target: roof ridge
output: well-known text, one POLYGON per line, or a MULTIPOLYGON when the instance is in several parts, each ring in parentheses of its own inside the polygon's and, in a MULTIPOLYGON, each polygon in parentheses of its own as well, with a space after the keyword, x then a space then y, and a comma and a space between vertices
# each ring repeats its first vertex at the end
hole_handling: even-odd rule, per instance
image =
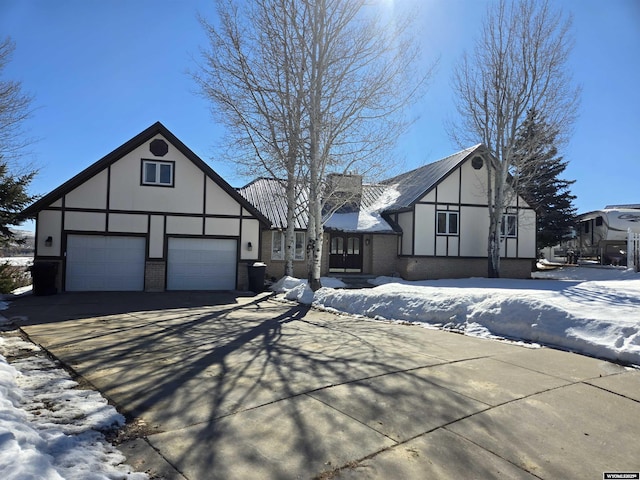
POLYGON ((416 172, 427 167, 433 166, 437 164, 442 163, 454 157, 464 153, 470 152, 476 149, 482 145, 482 142, 475 145, 459 151, 437 160, 423 165, 385 180, 380 183, 385 184, 391 184, 395 180, 408 175, 416 172))

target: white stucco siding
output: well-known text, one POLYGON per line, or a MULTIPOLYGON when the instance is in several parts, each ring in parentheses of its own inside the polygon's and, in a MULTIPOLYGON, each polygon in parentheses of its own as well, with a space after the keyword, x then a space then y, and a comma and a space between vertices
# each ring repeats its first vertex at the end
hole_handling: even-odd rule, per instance
POLYGON ((460 256, 473 257, 477 257, 486 256, 488 243, 488 230, 489 226, 488 211, 486 207, 480 207, 462 206, 460 210, 460 256))
POLYGON ((415 255, 434 255, 435 220, 436 206, 430 205, 417 204, 415 207, 415 255))
POLYGON ((436 194, 438 203, 459 203, 460 175, 460 169, 456 169, 442 181, 438 185, 436 194))
POLYGON ((104 232, 106 228, 106 213, 73 211, 71 212, 65 212, 64 225, 65 230, 78 231, 104 232))
POLYGON ((124 214, 109 214, 108 223, 108 228, 110 232, 144 233, 147 233, 148 227, 148 215, 124 214))
POLYGON ((402 238, 400 244, 400 250, 399 254, 404 255, 409 255, 413 254, 412 248, 413 244, 413 212, 406 212, 398 214, 398 224, 402 230, 402 238))
POLYGON ((37 250, 38 256, 61 256, 62 223, 62 213, 59 211, 50 211, 44 210, 38 213, 37 220, 37 250), (44 245, 48 237, 52 238, 51 246, 44 245))
POLYGON ((260 237, 260 225, 258 220, 252 219, 242 219, 242 233, 240 241, 240 260, 255 260, 259 258, 260 244, 259 245, 260 237), (251 243, 251 249, 249 249, 249 243, 251 243))
POLYGON ((471 158, 463 163, 460 167, 462 177, 461 204, 487 204, 487 168, 485 164, 479 169, 474 169, 472 165, 471 158))
POLYGON ((110 209, 117 210, 180 213, 203 213, 205 174, 192 162, 169 144, 169 152, 162 157, 154 157, 149 150, 148 142, 142 145, 111 165, 110 196, 110 209), (142 185, 142 159, 166 162, 174 162, 173 181, 173 187, 148 185, 142 185))
POLYGON ((239 215, 241 210, 239 203, 211 179, 207 179, 206 190, 206 213, 213 215, 219 214, 226 215, 239 215))
POLYGON ((105 169, 83 183, 65 195, 65 206, 68 208, 81 208, 104 209, 107 207, 107 197, 108 171, 105 169))
POLYGON ((202 235, 203 231, 203 219, 199 217, 167 216, 166 223, 166 233, 169 234, 198 235, 202 235))
POLYGON ((525 209, 519 211, 518 226, 518 236, 519 240, 518 245, 518 257, 523 258, 536 258, 536 218, 534 210, 523 210, 525 209))
POLYGON ((433 189, 425 195, 419 200, 422 202, 435 202, 436 200, 436 191, 437 190, 433 189))
POLYGON ((445 236, 436 236, 435 239, 435 255, 438 256, 447 256, 447 237, 445 236))
POLYGON ((206 218, 205 223, 205 235, 231 235, 235 236, 240 235, 240 219, 234 218, 206 218))
POLYGON ((165 217, 157 215, 152 215, 149 220, 149 258, 164 258, 164 233, 165 217))
POLYGON ((500 245, 500 256, 504 258, 514 258, 516 254, 517 240, 514 238, 501 238, 500 245))

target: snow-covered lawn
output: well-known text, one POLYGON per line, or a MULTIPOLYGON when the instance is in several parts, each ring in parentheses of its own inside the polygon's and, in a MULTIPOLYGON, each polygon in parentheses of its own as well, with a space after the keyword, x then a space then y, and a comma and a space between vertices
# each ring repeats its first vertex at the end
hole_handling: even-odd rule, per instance
POLYGON ((316 307, 381 320, 414 322, 430 327, 450 329, 470 335, 489 338, 504 338, 546 345, 634 365, 640 366, 640 274, 620 268, 566 267, 534 274, 536 279, 526 280, 477 278, 410 282, 390 277, 380 277, 374 280, 375 289, 350 289, 322 288, 314 293, 306 286, 307 282, 285 277, 273 287, 287 299, 312 304, 316 307))
POLYGON ((77 383, 65 372, 44 355, 40 348, 14 335, 2 334, 0 338, 0 477, 4 480, 49 480, 70 479, 85 480, 119 479, 140 480, 149 478, 146 474, 131 472, 131 468, 124 464, 125 457, 105 439, 101 432, 124 424, 124 419, 97 391, 76 389, 77 383), (5 358, 10 355, 18 358, 9 365, 5 358))
POLYGON ((15 266, 23 266, 27 267, 33 264, 34 257, 30 256, 18 256, 14 257, 0 257, 0 263, 8 263, 15 266))

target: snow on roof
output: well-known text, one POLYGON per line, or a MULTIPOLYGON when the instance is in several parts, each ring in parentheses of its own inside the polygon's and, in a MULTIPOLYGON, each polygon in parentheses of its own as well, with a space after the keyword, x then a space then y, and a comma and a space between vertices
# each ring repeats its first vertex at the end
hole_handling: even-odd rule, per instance
MULTIPOLYGON (((408 207, 429 191, 461 163, 483 145, 479 144, 442 159, 376 184, 363 184, 360 202, 348 212, 333 213, 325 224, 325 228, 347 232, 380 233, 392 233, 397 231, 382 217, 385 213, 408 207)), ((272 228, 285 229, 287 224, 286 217, 287 210, 285 189, 283 181, 271 178, 260 178, 237 190, 240 194, 258 209, 272 224, 272 228)), ((308 192, 303 190, 298 193, 299 200, 295 220, 295 229, 306 229, 308 221, 306 207, 308 200, 308 192)))
POLYGON ((347 213, 335 213, 325 222, 325 228, 347 232, 378 233, 393 233, 394 229, 381 215, 388 205, 394 203, 400 194, 392 185, 388 187, 372 185, 367 189, 369 194, 368 202, 365 202, 364 185, 363 188, 363 197, 359 211, 347 213), (377 190, 377 195, 371 195, 372 190, 377 190))
MULTIPOLYGON (((397 197, 392 187, 376 184, 363 184, 359 208, 353 213, 334 213, 326 223, 325 228, 350 232, 369 232, 390 233, 394 232, 393 227, 383 219, 380 213, 388 203, 397 197)), ((240 194, 250 202, 270 220, 274 228, 283 229, 287 227, 287 212, 285 188, 281 181, 271 178, 260 178, 237 190, 240 194)), ((298 192, 299 199, 295 217, 295 228, 301 230, 307 229, 308 216, 305 208, 308 201, 307 190, 298 192)))
POLYGON ((392 185, 400 193, 392 204, 388 205, 386 210, 392 211, 408 207, 429 191, 457 166, 482 145, 478 144, 442 159, 384 181, 383 184, 392 185))

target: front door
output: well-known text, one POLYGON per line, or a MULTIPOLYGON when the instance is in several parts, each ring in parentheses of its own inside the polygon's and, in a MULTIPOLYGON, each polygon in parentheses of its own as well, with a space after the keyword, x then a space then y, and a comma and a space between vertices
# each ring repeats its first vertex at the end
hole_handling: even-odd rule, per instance
POLYGON ((329 268, 330 272, 354 273, 358 273, 362 272, 362 236, 353 234, 333 234, 332 232, 331 237, 329 263, 329 268))

